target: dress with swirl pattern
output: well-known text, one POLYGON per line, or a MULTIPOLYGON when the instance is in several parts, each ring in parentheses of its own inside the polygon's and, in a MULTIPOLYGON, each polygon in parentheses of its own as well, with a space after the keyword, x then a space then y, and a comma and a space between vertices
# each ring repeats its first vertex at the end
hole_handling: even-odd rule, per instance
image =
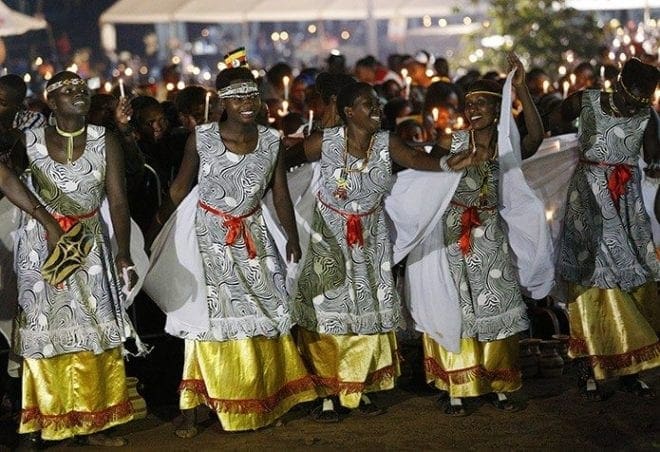
POLYGON ((260 209, 261 200, 268 187, 276 165, 280 142, 277 132, 270 128, 258 126, 258 142, 253 152, 243 155, 231 152, 222 141, 217 123, 200 126, 196 130, 197 148, 200 160, 198 182, 200 202, 214 210, 198 206, 195 227, 204 268, 211 330, 193 336, 189 335, 186 339, 221 341, 248 338, 256 336, 275 337, 289 332, 291 323, 285 287, 285 275, 281 258, 266 225, 260 209), (251 238, 256 249, 256 257, 250 258, 245 234, 239 233, 231 245, 227 244, 229 228, 221 213, 228 214, 235 218, 242 217, 243 226, 251 238))
MULTIPOLYGON (((462 337, 476 337, 480 341, 492 341, 506 338, 526 329, 528 325, 526 310, 512 263, 507 237, 503 229, 503 221, 498 212, 498 195, 499 169, 497 160, 491 160, 466 168, 443 218, 445 226, 444 235, 450 272, 457 289, 462 316, 462 337), (471 206, 475 215, 471 226, 466 224, 471 206), (467 247, 462 251, 460 243, 462 236, 467 247)), ((453 133, 451 152, 456 153, 466 150, 469 143, 469 134, 465 131, 453 133)))
POLYGON ((105 194, 106 161, 105 144, 105 128, 88 124, 86 145, 82 155, 70 164, 59 164, 48 155, 43 128, 26 131, 26 147, 32 187, 50 213, 81 218, 84 228, 95 237, 94 244, 82 267, 59 286, 52 286, 44 281, 40 269, 48 254, 45 229, 28 214, 22 214, 15 240, 15 260, 19 297, 19 309, 14 347, 18 355, 31 358, 46 358, 79 351, 89 351, 98 354, 122 344, 127 332, 128 322, 122 307, 122 296, 110 248, 107 229, 98 211, 105 194))
POLYGON ((344 199, 335 196, 344 166, 360 169, 365 162, 349 154, 345 156, 345 131, 342 126, 324 130, 320 168, 322 182, 313 215, 311 236, 301 272, 294 301, 296 321, 306 329, 325 334, 369 334, 384 333, 395 330, 400 325, 400 302, 394 286, 392 272, 392 247, 382 206, 383 197, 389 192, 393 183, 389 150, 389 133, 380 131, 375 134, 369 159, 363 170, 346 172, 348 185, 344 199), (348 214, 358 214, 362 229, 363 245, 349 245, 347 240, 348 214))
POLYGON ((583 95, 579 140, 581 149, 581 158, 569 185, 563 236, 559 254, 558 269, 560 275, 567 281, 590 287, 609 288, 618 288, 629 291, 651 280, 657 280, 660 275, 649 220, 642 201, 640 175, 638 164, 643 137, 649 118, 649 110, 643 109, 633 116, 620 118, 607 115, 602 111, 600 91, 587 89, 583 95), (630 175, 616 206, 608 187, 617 164, 630 175))

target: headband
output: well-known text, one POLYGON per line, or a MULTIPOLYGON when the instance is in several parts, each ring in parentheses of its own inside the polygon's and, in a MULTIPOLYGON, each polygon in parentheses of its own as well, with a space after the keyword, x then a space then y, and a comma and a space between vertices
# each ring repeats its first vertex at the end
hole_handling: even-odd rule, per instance
POLYGON ((253 81, 242 81, 244 82, 234 83, 217 91, 218 97, 222 99, 234 97, 246 97, 255 95, 259 94, 257 84, 253 81))
POLYGON ((71 78, 56 82, 46 87, 46 93, 50 93, 57 89, 58 89, 64 86, 71 85, 75 86, 87 83, 83 79, 79 78, 71 78))
POLYGON ((472 91, 464 95, 467 97, 474 94, 485 94, 495 96, 501 98, 502 98, 502 95, 501 94, 489 91, 481 90, 475 90, 477 91, 472 91))

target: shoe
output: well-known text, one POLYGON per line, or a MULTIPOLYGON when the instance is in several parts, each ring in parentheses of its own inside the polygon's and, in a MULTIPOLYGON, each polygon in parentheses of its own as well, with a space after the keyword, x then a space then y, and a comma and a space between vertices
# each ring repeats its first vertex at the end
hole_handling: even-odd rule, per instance
POLYGON ((514 403, 510 400, 502 393, 495 393, 490 396, 489 401, 492 406, 499 411, 510 412, 516 412, 520 410, 520 406, 514 403))
POLYGON ((371 402, 367 403, 361 400, 359 405, 355 412, 363 416, 367 416, 371 417, 380 415, 385 413, 385 409, 383 409, 371 402))
POLYGON ((452 404, 451 401, 452 400, 448 395, 445 397, 441 397, 436 401, 441 407, 446 415, 454 417, 462 417, 467 416, 467 412, 460 398, 454 399, 453 400, 460 402, 452 404))
POLYGON ((654 400, 656 397, 655 391, 651 388, 635 374, 636 375, 625 376, 620 378, 620 389, 625 392, 631 393, 643 399, 648 400, 654 400))
POLYGON ((603 401, 604 399, 603 394, 600 387, 593 378, 589 378, 585 380, 578 380, 578 388, 581 395, 585 400, 592 401, 603 401))
POLYGON ((310 417, 316 422, 321 423, 337 423, 340 421, 338 412, 334 408, 331 402, 332 408, 328 408, 328 407, 325 401, 313 408, 310 413, 310 417), (324 405, 326 405, 326 409, 324 409, 324 405))

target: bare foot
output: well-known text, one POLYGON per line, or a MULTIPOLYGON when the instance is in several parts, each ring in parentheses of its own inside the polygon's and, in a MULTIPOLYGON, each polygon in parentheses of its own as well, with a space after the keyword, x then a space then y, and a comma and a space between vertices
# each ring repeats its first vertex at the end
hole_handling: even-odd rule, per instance
POLYGON ((104 433, 96 433, 94 434, 82 436, 78 438, 81 443, 87 445, 93 446, 110 447, 121 447, 126 445, 127 443, 126 439, 119 437, 111 437, 104 433))

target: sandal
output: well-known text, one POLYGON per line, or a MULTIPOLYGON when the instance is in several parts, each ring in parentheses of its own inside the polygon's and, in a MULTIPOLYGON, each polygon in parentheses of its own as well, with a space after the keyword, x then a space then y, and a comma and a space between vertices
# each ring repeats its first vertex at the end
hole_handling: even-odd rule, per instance
POLYGON ((442 397, 438 399, 438 403, 443 407, 444 414, 454 417, 462 417, 467 416, 467 412, 464 407, 460 398, 442 397), (450 402, 454 401, 454 403, 450 402))
POLYGON ((635 395, 643 399, 648 400, 654 400, 656 397, 655 391, 646 384, 645 382, 638 378, 638 375, 628 375, 620 378, 620 387, 622 391, 630 393, 635 395))
POLYGON ((195 437, 199 432, 197 425, 196 427, 197 421, 196 412, 194 408, 190 409, 181 410, 182 417, 183 419, 180 426, 174 430, 175 435, 180 438, 185 439, 189 439, 195 437))
POLYGON ((81 436, 76 437, 78 444, 83 445, 93 446, 108 447, 122 447, 127 445, 127 439, 120 437, 111 437, 104 433, 100 432, 92 434, 81 436))
POLYGON ((322 423, 336 423, 340 421, 338 412, 334 409, 334 405, 331 399, 324 399, 322 403, 316 406, 310 413, 310 415, 315 422, 322 423))
POLYGON ((603 401, 604 399, 602 392, 599 386, 593 378, 588 378, 587 380, 578 380, 579 391, 583 399, 590 401, 603 401))
POLYGON ((361 399, 357 410, 356 411, 358 414, 371 417, 380 415, 386 412, 385 410, 379 407, 373 403, 371 401, 368 397, 363 395, 361 399))
POLYGON ((512 402, 507 398, 505 394, 501 393, 494 393, 495 397, 490 399, 490 403, 493 407, 499 411, 510 412, 516 412, 520 410, 520 407, 512 402))

